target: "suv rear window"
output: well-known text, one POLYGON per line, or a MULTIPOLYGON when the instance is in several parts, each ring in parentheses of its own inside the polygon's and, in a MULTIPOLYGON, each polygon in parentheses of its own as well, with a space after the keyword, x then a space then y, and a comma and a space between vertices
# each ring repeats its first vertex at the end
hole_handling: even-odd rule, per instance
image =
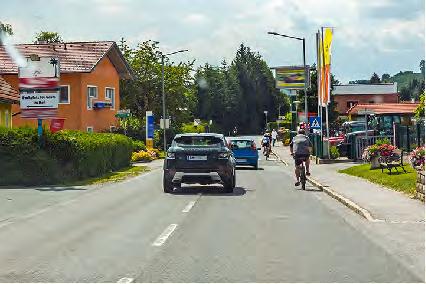
POLYGON ((218 147, 223 146, 223 140, 220 138, 212 136, 183 136, 175 139, 174 142, 175 142, 177 146, 189 147, 218 147))

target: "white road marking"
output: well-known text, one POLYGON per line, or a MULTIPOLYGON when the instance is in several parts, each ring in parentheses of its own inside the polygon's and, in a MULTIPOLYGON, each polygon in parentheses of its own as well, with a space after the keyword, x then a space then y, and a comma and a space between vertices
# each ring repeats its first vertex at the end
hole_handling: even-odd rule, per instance
POLYGON ((36 216, 40 214, 50 210, 53 206, 50 206, 46 207, 42 209, 32 213, 25 215, 20 218, 24 219, 31 218, 36 216))
POLYGON ((133 278, 129 278, 125 277, 120 279, 116 282, 119 283, 131 283, 135 280, 133 278))
POLYGON ((182 213, 188 213, 195 204, 195 201, 190 201, 187 205, 182 211, 182 213))
POLYGON ((179 225, 175 224, 170 224, 156 240, 152 244, 152 246, 162 246, 165 242, 170 236, 177 227, 179 225))
POLYGON ((6 221, 8 222, 0 223, 0 228, 5 227, 11 224, 12 224, 14 223, 10 221, 6 221))

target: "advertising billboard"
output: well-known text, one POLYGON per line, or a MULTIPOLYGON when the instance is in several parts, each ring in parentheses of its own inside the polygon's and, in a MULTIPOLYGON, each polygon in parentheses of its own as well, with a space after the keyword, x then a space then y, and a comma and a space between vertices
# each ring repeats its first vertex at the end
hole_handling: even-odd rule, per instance
MULTIPOLYGON (((304 89, 305 81, 305 72, 303 66, 284 66, 275 68, 276 88, 283 89, 291 89, 295 90, 300 89, 304 89)), ((307 88, 309 85, 309 66, 306 66, 308 72, 306 72, 308 76, 307 81, 308 83, 307 88)))

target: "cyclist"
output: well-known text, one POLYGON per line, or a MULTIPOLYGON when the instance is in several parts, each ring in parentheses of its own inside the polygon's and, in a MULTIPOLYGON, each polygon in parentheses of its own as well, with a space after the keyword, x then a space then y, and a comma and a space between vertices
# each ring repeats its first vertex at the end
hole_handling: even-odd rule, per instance
POLYGON ((267 132, 265 132, 263 137, 262 138, 261 144, 263 148, 263 151, 264 155, 266 153, 268 153, 268 155, 271 150, 271 140, 272 142, 271 134, 267 132))
POLYGON ((300 128, 297 135, 293 138, 290 144, 290 150, 291 154, 294 158, 295 162, 295 172, 296 180, 295 186, 300 186, 300 172, 299 167, 304 161, 306 166, 306 175, 310 177, 310 167, 309 169, 310 164, 309 160, 310 154, 310 147, 312 147, 312 144, 309 138, 305 134, 305 128, 300 128))

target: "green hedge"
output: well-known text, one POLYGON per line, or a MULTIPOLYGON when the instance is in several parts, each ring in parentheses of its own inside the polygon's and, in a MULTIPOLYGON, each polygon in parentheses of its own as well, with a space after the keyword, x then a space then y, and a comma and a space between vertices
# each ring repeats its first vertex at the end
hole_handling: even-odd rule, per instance
POLYGON ((2 157, 0 164, 0 184, 16 184, 33 185, 54 183, 98 176, 103 174, 129 165, 133 147, 131 139, 123 135, 103 133, 88 133, 77 131, 64 130, 53 134, 45 130, 43 134, 43 143, 38 142, 36 129, 26 128, 16 128, 12 129, 0 128, 0 157, 2 157))
POLYGON ((144 151, 146 150, 146 146, 144 142, 139 140, 134 140, 133 138, 132 143, 132 149, 133 147, 132 151, 134 152, 138 152, 143 150, 144 151))

